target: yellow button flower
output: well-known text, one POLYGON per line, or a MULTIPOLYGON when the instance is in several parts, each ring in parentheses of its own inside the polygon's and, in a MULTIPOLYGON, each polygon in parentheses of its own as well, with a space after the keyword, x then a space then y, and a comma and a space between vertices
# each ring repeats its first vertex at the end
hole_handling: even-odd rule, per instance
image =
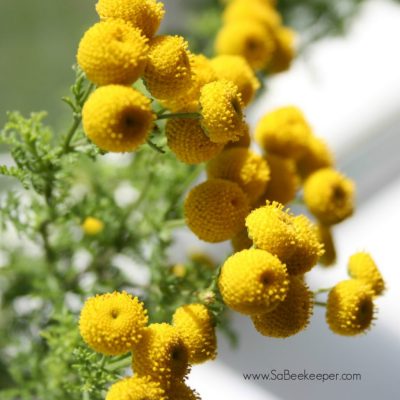
POLYGON ((129 85, 136 81, 143 72, 146 65, 149 47, 147 43, 148 39, 141 35, 141 31, 119 20, 111 21, 101 22, 96 24, 87 31, 80 42, 77 55, 77 59, 78 63, 91 81, 98 85, 119 84, 125 84, 129 85))
POLYGON ((198 393, 194 390, 187 386, 184 382, 176 381, 171 386, 167 393, 168 395, 168 399, 173 400, 201 400, 201 399, 198 393))
POLYGON ((190 191, 184 203, 184 210, 186 222, 189 228, 202 240, 209 242, 220 242, 230 239, 244 227, 244 221, 249 209, 248 201, 245 194, 236 183, 220 179, 211 179, 197 186, 190 191))
POLYGON ((252 248, 253 244, 252 240, 248 237, 247 229, 243 229, 231 239, 231 244, 233 248, 234 252, 238 252, 242 250, 252 248))
POLYGON ((291 106, 280 108, 268 113, 258 122, 255 133, 255 139, 264 150, 282 157, 298 158, 304 154, 309 140, 312 134, 311 128, 305 119, 301 111, 297 107, 291 106))
POLYGON ((140 29, 144 35, 150 38, 156 33, 163 18, 165 13, 163 3, 152 0, 99 0, 96 6, 97 12, 102 20, 115 19, 121 19, 140 29))
POLYGON ((267 312, 272 310, 285 299, 287 293, 289 282, 285 265, 280 262, 278 258, 266 251, 257 249, 248 249, 235 253, 226 260, 222 267, 218 282, 219 289, 223 298, 224 303, 230 308, 242 314, 251 315, 267 312))
POLYGON ((150 100, 139 92, 132 88, 118 85, 111 85, 99 88, 92 94, 84 105, 82 114, 84 131, 91 141, 95 143, 98 147, 106 151, 117 152, 126 152, 133 151, 143 144, 151 131, 153 126, 154 116, 151 109, 150 100))
POLYGON ((263 158, 247 148, 239 147, 225 150, 207 163, 207 174, 209 178, 219 178, 229 180, 237 183, 247 195, 249 200, 250 204, 254 204, 266 189, 270 175, 270 171, 267 162, 263 158))
POLYGON ((225 144, 229 141, 235 141, 245 134, 247 127, 244 122, 242 108, 243 110, 243 103, 238 88, 233 82, 225 80, 219 80, 210 83, 202 87, 199 101, 202 115, 201 123, 207 135, 212 142, 225 144))
POLYGON ((381 295, 385 289, 385 284, 382 276, 371 255, 365 252, 359 252, 352 255, 349 260, 348 265, 348 270, 349 274, 352 278, 357 279, 361 281, 370 287, 373 291, 375 295, 381 295))
POLYGON ((260 88, 260 83, 253 71, 247 62, 243 57, 235 55, 221 55, 211 60, 211 64, 216 72, 218 79, 225 79, 234 82, 237 86, 242 97, 242 100, 245 106, 249 104, 253 99, 257 90, 260 88))
POLYGON ((106 396, 106 400, 141 400, 145 399, 150 400, 168 400, 165 391, 160 386, 160 384, 152 381, 147 377, 134 376, 132 377, 124 378, 111 386, 106 396))
POLYGON ((289 70, 293 60, 295 56, 295 44, 294 46, 295 36, 294 31, 286 27, 280 26, 274 30, 274 34, 276 49, 270 62, 267 67, 267 72, 274 73, 278 73, 283 72, 289 70))
POLYGON ((81 311, 79 323, 79 327, 81 335, 85 342, 93 349, 98 352, 108 355, 119 355, 130 351, 133 346, 138 343, 141 338, 148 320, 147 313, 142 304, 136 297, 133 297, 125 292, 115 292, 95 296, 87 299, 81 311))
POLYGON ((353 213, 354 205, 354 185, 352 181, 334 169, 329 168, 325 168, 317 171, 310 175, 304 184, 304 200, 309 210, 325 225, 332 225, 341 222, 353 213))
POLYGON ((324 254, 320 258, 319 263, 325 266, 329 266, 333 265, 336 261, 336 250, 331 226, 326 226, 322 224, 318 224, 318 230, 317 232, 320 243, 322 243, 324 248, 324 254))
POLYGON ((188 45, 185 39, 179 36, 169 36, 156 36, 150 43, 150 50, 148 54, 148 60, 143 77, 147 88, 153 96, 159 99, 166 99, 183 94, 191 84, 191 67, 189 58, 189 54, 187 50, 188 45))
POLYGON ((346 336, 353 336, 365 332, 370 326, 372 322, 374 314, 373 293, 369 286, 365 285, 362 281, 353 279, 339 282, 329 293, 327 305, 326 320, 331 330, 335 333, 346 336))
POLYGON ((104 227, 104 223, 100 220, 96 218, 92 217, 86 217, 82 224, 82 228, 85 234, 90 236, 94 236, 97 235, 103 231, 104 227))
POLYGON ((189 364, 198 364, 216 358, 217 344, 214 323, 212 315, 208 309, 203 304, 190 304, 178 308, 173 315, 173 324, 178 330, 184 343, 188 349, 189 355, 189 364))
POLYGON ((252 320, 257 331, 265 336, 279 338, 286 338, 295 335, 306 328, 312 315, 313 303, 313 294, 308 289, 306 285, 303 281, 302 277, 291 277, 288 292, 286 297, 275 309, 270 312, 252 316, 252 320))
POLYGON ((198 164, 210 160, 223 150, 224 145, 219 143, 212 142, 205 134, 198 120, 190 119, 171 119, 167 121, 166 128, 166 134, 168 145, 171 150, 176 156, 181 161, 188 164, 198 164))

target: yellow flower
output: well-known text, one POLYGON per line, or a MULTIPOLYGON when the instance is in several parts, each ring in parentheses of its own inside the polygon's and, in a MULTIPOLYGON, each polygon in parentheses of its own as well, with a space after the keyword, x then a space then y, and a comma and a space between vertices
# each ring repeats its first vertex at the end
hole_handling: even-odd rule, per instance
POLYGON ((298 172, 303 179, 305 179, 311 174, 316 171, 320 169, 334 166, 334 160, 333 155, 325 141, 323 139, 312 136, 309 140, 304 154, 297 160, 297 168, 298 172))
POLYGON ((219 178, 229 180, 238 184, 246 194, 251 205, 256 202, 266 189, 269 180, 270 172, 267 162, 263 158, 247 148, 240 147, 225 150, 207 163, 207 174, 209 178, 219 178))
POLYGON ((312 134, 311 128, 305 119, 301 111, 297 107, 291 106, 279 108, 266 114, 259 122, 256 128, 255 135, 255 139, 264 150, 282 157, 298 158, 305 152, 308 141, 312 134))
POLYGON ((133 352, 132 367, 133 371, 140 376, 148 376, 153 380, 161 383, 162 387, 166 388, 170 387, 172 381, 182 379, 189 373, 188 355, 188 351, 181 338, 176 328, 166 323, 152 324, 145 329, 139 345, 135 347, 133 352))
POLYGON ((97 23, 86 32, 80 42, 77 55, 77 59, 78 63, 91 81, 98 85, 119 84, 125 84, 129 85, 136 81, 144 71, 147 59, 147 55, 149 48, 147 43, 148 39, 141 35, 141 31, 119 20, 111 21, 97 23))
POLYGON ((111 386, 106 396, 106 400, 141 400, 145 399, 150 400, 167 400, 166 394, 160 386, 160 384, 152 381, 147 377, 134 376, 125 378, 122 379, 111 386))
POLYGON ((184 382, 177 381, 172 384, 170 389, 168 391, 168 398, 171 400, 201 400, 201 399, 198 393, 194 390, 187 386, 184 382))
POLYGON ((248 249, 235 253, 226 260, 222 267, 218 282, 219 289, 226 305, 236 311, 243 314, 250 315, 271 311, 286 298, 289 282, 285 265, 280 262, 278 258, 266 251, 257 249, 248 249))
POLYGON ((268 65, 271 60, 275 50, 275 42, 272 33, 261 24, 255 21, 244 20, 230 23, 222 27, 216 38, 215 47, 215 51, 217 55, 239 55, 246 59, 250 66, 255 70, 259 70, 268 65))
POLYGON ((242 250, 252 248, 253 244, 252 240, 248 237, 247 229, 243 229, 231 239, 231 242, 234 252, 238 252, 242 250))
POLYGON ((291 277, 288 292, 286 297, 275 309, 270 312, 252 316, 252 320, 257 331, 265 336, 279 338, 286 338, 298 333, 306 328, 312 315, 313 303, 313 294, 308 289, 303 281, 302 277, 291 277))
POLYGON ((185 277, 186 275, 186 269, 185 265, 181 264, 177 264, 172 267, 172 272, 176 277, 181 278, 185 277))
POLYGON ((96 218, 92 217, 86 217, 82 224, 82 228, 85 234, 88 235, 93 236, 97 235, 103 231, 104 227, 104 223, 100 220, 96 218))
POLYGON ((203 304, 191 304, 179 307, 175 312, 173 316, 173 324, 178 330, 184 343, 188 349, 189 355, 189 364, 198 364, 216 358, 217 344, 214 323, 212 315, 208 309, 203 304))
POLYGON ((79 327, 81 335, 85 342, 93 349, 98 352, 108 355, 119 355, 130 351, 133 346, 138 343, 141 338, 148 320, 147 313, 142 304, 136 297, 133 297, 125 292, 115 292, 95 296, 87 299, 81 311, 79 323, 79 327))
POLYGON ((230 239, 244 227, 244 221, 249 209, 247 197, 237 184, 226 180, 218 179, 211 179, 197 186, 190 191, 184 203, 184 210, 186 222, 189 228, 202 240, 209 242, 220 242, 230 239))
POLYGON ((244 125, 244 130, 242 136, 240 136, 239 140, 233 141, 228 142, 225 146, 224 148, 226 149, 240 147, 249 148, 251 143, 251 139, 248 125, 246 122, 244 125))
POLYGON ((372 257, 368 253, 364 252, 359 252, 352 255, 349 260, 348 265, 348 270, 349 274, 352 278, 357 279, 361 281, 370 287, 373 291, 375 295, 381 295, 385 289, 385 284, 382 276, 372 257))
POLYGON ((168 119, 166 126, 166 134, 168 145, 171 150, 176 156, 181 161, 188 164, 198 164, 209 160, 217 155, 223 149, 224 145, 220 143, 214 143, 206 136, 198 120, 190 119, 168 119))
POLYGON ((221 55, 211 60, 212 66, 216 72, 218 79, 225 79, 234 82, 237 86, 242 97, 242 100, 245 106, 249 104, 253 99, 257 90, 260 88, 260 83, 253 71, 247 62, 243 57, 235 55, 221 55))
POLYGON ((202 115, 201 124, 210 140, 216 143, 221 143, 225 144, 229 141, 235 141, 245 134, 246 126, 243 119, 243 103, 237 87, 233 82, 225 80, 220 80, 209 83, 202 87, 199 101, 202 115))
POLYGON ((98 147, 104 150, 114 152, 128 152, 136 149, 145 142, 153 127, 154 115, 152 112, 149 99, 139 92, 132 88, 124 86, 114 85, 100 87, 92 94, 84 105, 82 114, 84 131, 91 141, 95 143, 98 147))
POLYGON ((191 68, 189 58, 189 54, 187 50, 188 45, 185 39, 179 36, 156 36, 150 43, 150 50, 148 54, 148 60, 143 77, 146 86, 152 95, 159 99, 167 99, 176 96, 182 95, 191 83, 191 68))
POLYGON ((334 169, 328 168, 324 168, 315 172, 308 177, 304 184, 304 200, 309 210, 325 225, 332 225, 341 222, 353 213, 354 205, 354 185, 352 181, 334 169))
POLYGON ((340 282, 329 292, 326 315, 327 322, 331 330, 335 333, 346 336, 353 336, 361 333, 367 330, 370 326, 372 322, 374 314, 373 293, 369 286, 365 285, 362 281, 353 279, 340 282))
POLYGON ((165 13, 163 4, 154 0, 99 0, 96 6, 97 12, 102 20, 115 19, 121 19, 128 22, 142 31, 145 36, 152 37, 157 31, 165 13))
POLYGON ((326 226, 322 224, 318 224, 318 230, 317 232, 320 243, 322 243, 324 247, 325 252, 320 258, 319 263, 325 266, 329 266, 333 265, 336 261, 336 252, 334 240, 332 232, 332 228, 330 226, 326 226))
POLYGON ((295 36, 294 31, 288 28, 282 26, 275 29, 274 32, 275 41, 276 45, 276 49, 270 63, 267 67, 267 71, 271 73, 278 73, 286 71, 290 68, 292 62, 295 56, 295 51, 294 42, 295 36))

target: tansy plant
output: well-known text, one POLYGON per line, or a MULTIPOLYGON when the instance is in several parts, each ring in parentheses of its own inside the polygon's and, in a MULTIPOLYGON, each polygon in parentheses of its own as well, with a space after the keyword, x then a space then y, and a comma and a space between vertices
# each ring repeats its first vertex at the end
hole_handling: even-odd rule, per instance
POLYGON ((100 20, 86 31, 77 50, 76 81, 72 87, 72 96, 63 99, 72 109, 73 121, 69 130, 60 136, 43 124, 44 114, 33 114, 28 118, 12 112, 0 136, 1 141, 9 145, 15 165, 1 168, 1 174, 17 178, 27 191, 11 190, 1 198, 2 267, 0 271, 1 303, 1 399, 45 399, 170 400, 199 399, 199 395, 184 382, 192 366, 217 357, 217 328, 232 336, 227 309, 249 316, 260 335, 284 339, 307 328, 314 306, 325 306, 328 327, 336 334, 351 336, 368 331, 375 315, 374 299, 384 292, 385 283, 369 253, 355 253, 348 262, 349 279, 331 288, 310 292, 305 275, 318 264, 333 265, 336 259, 332 228, 354 212, 354 183, 335 168, 334 157, 325 142, 315 135, 303 112, 293 105, 267 112, 251 133, 245 119, 246 107, 254 100, 263 75, 288 70, 295 53, 294 32, 284 25, 280 14, 271 0, 231 0, 222 14, 222 23, 214 41, 215 57, 192 53, 184 37, 156 34, 165 12, 163 4, 154 0, 99 0, 96 7, 100 20), (174 228, 186 225, 200 240, 215 243, 231 240, 233 253, 219 267, 205 254, 189 254, 184 264, 170 265, 168 252, 173 240, 174 228), (293 214, 286 205, 294 202, 302 204, 310 216, 293 214), (250 149, 253 136, 259 150, 250 149), (328 291, 326 302, 318 296, 328 291), (105 153, 129 153, 111 157, 105 153), (205 177, 196 182, 204 169, 205 177))

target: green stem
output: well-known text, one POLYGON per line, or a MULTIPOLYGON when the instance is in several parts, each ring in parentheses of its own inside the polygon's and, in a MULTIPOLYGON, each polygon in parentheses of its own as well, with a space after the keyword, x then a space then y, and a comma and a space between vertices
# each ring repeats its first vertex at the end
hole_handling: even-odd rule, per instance
POLYGON ((160 147, 154 143, 150 140, 148 138, 147 143, 153 150, 154 150, 161 154, 165 154, 165 150, 164 150, 160 147))
POLYGON ((183 227, 186 226, 186 222, 185 219, 181 218, 183 219, 177 219, 169 220, 165 221, 164 228, 171 230, 177 228, 183 227))
POLYGON ((124 368, 124 369, 130 366, 132 361, 131 360, 132 356, 130 355, 129 355, 124 358, 120 360, 108 364, 107 369, 109 371, 115 371, 124 368))
POLYGON ((186 119, 200 119, 202 114, 195 112, 192 113, 174 113, 162 114, 157 116, 157 120, 168 119, 181 119, 179 118, 186 119))
POLYGON ((331 291, 332 288, 323 288, 319 289, 315 291, 314 292, 314 296, 322 293, 326 293, 330 291, 331 291))
POLYGON ((70 144, 72 140, 72 139, 76 132, 81 122, 82 118, 81 114, 75 114, 73 123, 66 136, 63 146, 63 153, 68 153, 70 149, 70 144))
POLYGON ((317 301, 313 303, 317 306, 324 307, 328 306, 327 305, 327 304, 328 303, 322 302, 317 301))

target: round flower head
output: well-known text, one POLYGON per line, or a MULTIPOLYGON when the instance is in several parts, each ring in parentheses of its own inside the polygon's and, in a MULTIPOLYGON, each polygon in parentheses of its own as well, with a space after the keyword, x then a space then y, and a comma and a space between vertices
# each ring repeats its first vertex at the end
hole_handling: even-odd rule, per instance
POLYGON ((312 136, 309 140, 304 154, 297 161, 297 168, 298 172, 303 179, 305 179, 311 174, 316 171, 320 169, 334 166, 334 161, 333 156, 329 148, 324 140, 316 137, 312 136))
POLYGON ((167 393, 168 395, 168 399, 173 400, 201 400, 201 399, 198 393, 194 390, 187 386, 184 382, 176 381, 177 382, 173 382, 170 388, 167 393))
POLYGON ((305 152, 308 141, 312 134, 311 129, 301 112, 298 108, 291 106, 280 108, 267 114, 258 122, 255 133, 255 139, 264 150, 282 157, 298 158, 305 152))
POLYGON ((263 158, 247 148, 242 147, 238 147, 225 150, 210 161, 207 165, 207 174, 209 178, 219 178, 229 180, 237 183, 248 196, 250 204, 255 203, 265 190, 268 184, 270 171, 267 162, 263 158))
POLYGON ((120 20, 111 20, 109 21, 97 23, 86 32, 79 45, 77 56, 78 63, 91 81, 98 85, 119 84, 125 84, 129 85, 138 79, 143 72, 147 61, 147 55, 149 48, 147 43, 148 39, 141 35, 140 30, 132 27, 120 20))
POLYGON ((285 299, 287 293, 289 281, 285 265, 281 263, 279 259, 266 251, 257 249, 248 249, 235 253, 226 260, 222 267, 218 281, 218 285, 224 302, 227 306, 236 311, 243 314, 250 315, 267 312, 272 310, 285 299))
POLYGON ((227 240, 231 238, 239 232, 244 226, 244 221, 249 209, 248 201, 245 194, 236 183, 221 179, 211 179, 193 188, 189 193, 184 204, 184 210, 186 222, 189 228, 202 240, 209 242, 219 242, 227 240))
POLYGON ((359 252, 352 255, 349 260, 348 266, 348 270, 349 274, 352 278, 357 279, 361 281, 370 287, 373 291, 375 295, 381 295, 385 288, 385 284, 382 276, 372 257, 368 253, 364 252, 359 252))
POLYGON ((173 324, 178 330, 184 343, 188 350, 189 354, 189 364, 198 364, 216 358, 217 344, 214 323, 212 315, 208 309, 203 304, 190 304, 178 308, 173 315, 173 324))
POLYGON ((169 147, 179 160, 188 164, 198 164, 209 160, 217 155, 223 148, 223 144, 211 142, 209 138, 205 134, 198 120, 190 119, 168 119, 166 126, 166 135, 169 147))
POLYGON ((167 400, 166 394, 160 386, 160 384, 152 381, 147 377, 134 376, 132 377, 124 378, 111 386, 106 396, 106 400, 167 400))
POLYGON ((318 224, 318 230, 317 232, 319 241, 323 244, 324 249, 324 253, 319 260, 320 264, 325 266, 329 266, 333 265, 336 261, 336 252, 334 240, 331 227, 322 224, 318 224))
POLYGON ((166 99, 183 94, 191 83, 191 68, 187 49, 188 45, 184 38, 177 36, 156 36, 150 43, 150 50, 148 56, 148 60, 143 77, 147 88, 153 96, 159 99, 166 99))
POLYGON ((86 217, 82 224, 82 228, 85 234, 90 236, 94 236, 97 235, 103 231, 104 227, 104 223, 100 220, 96 218, 92 217, 86 217))
POLYGON ((216 72, 218 79, 225 79, 234 82, 237 86, 242 97, 242 100, 245 106, 249 104, 253 99, 257 90, 260 88, 260 83, 253 71, 247 62, 243 57, 235 55, 222 55, 211 60, 212 66, 216 72))
POLYGON ((147 137, 152 130, 154 118, 149 99, 139 92, 130 87, 115 85, 100 87, 92 94, 84 105, 82 114, 84 131, 91 141, 103 150, 114 152, 126 152, 133 151, 146 141, 147 137))
POLYGON ((346 336, 353 336, 361 333, 367 330, 370 326, 372 322, 374 313, 373 292, 369 287, 359 280, 352 279, 340 282, 329 293, 326 314, 326 320, 331 330, 335 333, 346 336))
POLYGON ((252 240, 248 237, 247 229, 243 229, 231 239, 231 242, 234 252, 238 252, 242 250, 252 248, 253 244, 252 240))
POLYGON ((204 130, 212 142, 225 144, 229 141, 233 141, 238 140, 241 136, 245 134, 247 127, 243 119, 243 115, 242 111, 243 107, 242 99, 237 87, 233 82, 225 80, 219 80, 203 86, 199 100, 202 116, 201 122, 204 130))
POLYGON ((292 159, 284 158, 271 154, 266 155, 266 159, 270 168, 271 174, 270 180, 267 186, 266 192, 265 192, 263 197, 271 201, 276 201, 283 204, 287 204, 295 198, 299 185, 299 179, 296 170, 295 162, 292 159))
POLYGON ((243 134, 239 139, 239 140, 229 142, 225 145, 224 149, 235 148, 240 147, 249 148, 251 143, 251 139, 248 125, 246 122, 244 125, 244 130, 243 134))
POLYGON ((188 355, 188 351, 181 338, 176 328, 166 323, 152 324, 147 327, 143 333, 143 337, 139 344, 134 348, 133 353, 132 369, 140 376, 148 376, 153 380, 161 383, 162 387, 168 388, 172 381, 182 379, 189 373, 188 355))
POLYGON ((102 20, 115 19, 121 19, 140 29, 144 35, 151 38, 157 31, 165 13, 163 4, 154 0, 99 0, 96 6, 97 12, 102 20))
POLYGON ((147 313, 142 304, 136 297, 133 297, 125 292, 115 292, 101 295, 97 295, 88 299, 85 303, 81 311, 79 323, 79 327, 81 335, 85 342, 93 349, 98 352, 108 355, 118 355, 123 354, 131 350, 132 346, 138 343, 141 338, 148 320, 147 313))
POLYGON ((275 42, 269 29, 265 28, 262 24, 255 21, 244 20, 232 22, 222 27, 216 38, 215 49, 217 55, 239 55, 246 59, 250 66, 255 70, 259 70, 268 65, 271 60, 275 50, 275 42))
POLYGON ((296 230, 293 223, 294 216, 285 211, 283 205, 274 202, 271 204, 267 203, 267 205, 254 210, 250 213, 246 219, 246 224, 248 231, 249 237, 258 248, 268 251, 282 260, 287 259, 291 256, 294 251, 294 245, 296 241, 296 230))
POLYGON ((295 56, 295 51, 294 42, 295 38, 294 31, 286 27, 280 26, 274 30, 274 34, 276 46, 276 49, 271 61, 267 67, 267 71, 271 73, 278 73, 286 71, 290 68, 292 62, 295 56))
POLYGON ((312 314, 313 302, 313 294, 309 291, 302 278, 298 277, 291 277, 288 292, 286 297, 275 309, 270 312, 252 316, 252 320, 257 331, 265 336, 279 338, 286 338, 294 335, 305 329, 308 324, 312 314))
POLYGON ((324 168, 315 172, 308 177, 304 184, 304 200, 308 208, 318 219, 322 223, 326 225, 332 225, 341 222, 353 213, 354 205, 354 185, 352 181, 334 169, 328 168, 324 168))

